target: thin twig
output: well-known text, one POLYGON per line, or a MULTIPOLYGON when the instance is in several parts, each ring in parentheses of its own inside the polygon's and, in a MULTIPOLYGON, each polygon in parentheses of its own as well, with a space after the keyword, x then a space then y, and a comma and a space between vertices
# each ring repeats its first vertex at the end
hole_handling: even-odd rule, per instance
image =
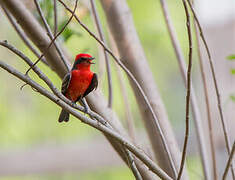
POLYGON ((135 133, 136 135, 135 130, 135 129, 133 117, 131 111, 130 104, 128 100, 129 100, 127 93, 127 89, 124 82, 124 78, 121 71, 120 72, 120 67, 116 65, 118 79, 120 84, 121 91, 123 99, 123 101, 125 105, 124 111, 126 116, 127 126, 128 131, 130 136, 135 143, 135 136, 136 138, 135 133))
POLYGON ((189 133, 189 121, 190 103, 191 85, 191 78, 192 60, 192 36, 190 20, 190 15, 188 11, 187 5, 185 0, 182 0, 183 2, 184 7, 186 16, 186 23, 188 35, 189 49, 189 55, 187 77, 187 87, 186 104, 186 113, 185 136, 183 148, 181 163, 179 173, 177 179, 178 180, 180 180, 183 172, 185 160, 186 158, 187 148, 189 133))
MULTIPOLYGON (((200 115, 200 112, 196 97, 196 93, 195 93, 192 82, 191 83, 191 100, 192 114, 195 126, 196 133, 197 137, 200 156, 202 164, 203 172, 206 180, 210 179, 209 156, 207 149, 208 149, 206 145, 202 122, 200 115)), ((187 83, 187 73, 185 61, 183 53, 178 39, 177 40, 177 35, 174 26, 170 17, 170 15, 166 1, 167 0, 160 0, 161 6, 163 11, 164 17, 172 44, 176 55, 179 66, 180 71, 182 76, 185 87, 186 89, 187 83)))
POLYGON ((54 35, 55 37, 57 33, 58 21, 57 7, 57 0, 53 0, 54 10, 54 35))
POLYGON ((229 167, 233 165, 232 164, 233 157, 235 153, 235 141, 234 141, 230 155, 228 161, 227 161, 225 169, 223 174, 223 178, 221 179, 226 180, 226 178, 228 171, 229 167))
MULTIPOLYGON (((217 104, 219 111, 220 116, 223 130, 225 141, 227 152, 229 156, 230 152, 231 147, 229 138, 227 125, 223 114, 223 109, 222 109, 220 93, 219 89, 215 72, 214 64, 212 60, 208 45, 207 44, 207 43, 202 30, 202 26, 201 26, 195 11, 194 8, 191 3, 190 0, 187 0, 188 3, 192 12, 197 25, 200 33, 200 36, 206 49, 207 54, 208 56, 210 67, 212 74, 214 84, 216 93, 217 100, 218 104, 217 104)), ((233 169, 233 163, 231 167, 231 171, 232 173, 233 179, 235 179, 235 173, 233 169)))
POLYGON ((124 150, 128 160, 128 164, 132 171, 133 175, 134 175, 136 180, 142 180, 142 178, 141 174, 140 174, 138 169, 137 168, 135 163, 134 158, 130 152, 131 151, 127 150, 124 146, 124 150))
MULTIPOLYGON (((72 19, 76 9, 77 8, 77 4, 78 0, 75 1, 75 5, 74 10, 71 16, 67 22, 56 36, 53 39, 53 36, 49 26, 45 19, 45 18, 41 10, 40 6, 37 1, 38 0, 34 0, 36 6, 41 17, 43 21, 49 36, 51 40, 50 44, 48 46, 45 51, 46 52, 43 52, 36 62, 35 62, 33 66, 35 66, 41 59, 51 46, 53 44, 54 44, 60 57, 64 64, 67 69, 68 70, 69 70, 69 66, 66 62, 66 60, 65 60, 62 52, 59 48, 56 42, 55 41, 57 37, 61 34, 70 22, 72 19)), ((31 66, 26 72, 27 75, 32 68, 31 66)))
POLYGON ((202 55, 200 49, 198 30, 195 24, 195 20, 194 22, 194 26, 196 33, 195 32, 196 38, 196 43, 198 52, 198 56, 200 68, 201 75, 203 83, 203 89, 205 97, 206 107, 207 119, 209 130, 209 136, 211 152, 212 163, 213 171, 213 179, 216 180, 218 179, 216 163, 215 145, 214 143, 213 130, 212 125, 211 112, 209 98, 208 88, 207 85, 206 78, 203 61, 202 59, 202 55))
MULTIPOLYGON (((2 8, 8 19, 17 33, 18 33, 19 36, 28 48, 38 57, 40 57, 40 56, 39 52, 35 49, 28 39, 28 38, 25 34, 21 29, 17 23, 15 21, 8 11, 3 5, 2 8)), ((44 57, 42 58, 42 62, 49 66, 49 65, 44 57)))
MULTIPOLYGON (((113 100, 113 89, 112 82, 111 69, 108 55, 105 49, 106 48, 103 48, 106 65, 106 69, 108 82, 108 90, 109 94, 108 99, 108 107, 111 108, 112 108, 113 100)), ((103 30, 102 31, 102 26, 100 22, 100 20, 96 7, 94 0, 90 0, 91 5, 91 9, 94 17, 95 22, 99 36, 100 40, 106 44, 106 42, 103 30)))
MULTIPOLYGON (((117 78, 118 78, 121 90, 122 96, 123 101, 125 106, 124 110, 126 118, 127 123, 127 128, 129 135, 133 141, 134 142, 136 142, 136 136, 134 122, 133 117, 131 111, 129 99, 127 93, 127 88, 124 81, 124 77, 119 66, 116 64, 115 63, 115 67, 117 74, 117 78)), ((112 35, 108 30, 110 46, 113 52, 119 57, 119 55, 118 50, 113 37, 112 35)))
MULTIPOLYGON (((39 14, 41 18, 46 29, 48 35, 51 40, 52 41, 54 37, 50 27, 46 20, 46 18, 45 18, 40 6, 38 2, 38 0, 34 0, 34 2, 38 11, 39 14)), ((62 51, 59 46, 57 42, 55 41, 53 42, 58 53, 62 61, 67 69, 68 70, 69 70, 69 66, 65 59, 65 58, 62 51)), ((74 3, 76 3, 75 6, 77 6, 77 1, 74 3)))
POLYGON ((4 69, 13 75, 20 79, 34 88, 38 90, 38 92, 52 101, 73 115, 84 123, 89 125, 104 133, 118 141, 134 154, 152 171, 157 174, 160 178, 168 180, 173 180, 160 168, 145 154, 136 147, 130 142, 113 130, 91 119, 79 112, 75 110, 70 106, 63 101, 62 101, 57 97, 51 93, 31 79, 30 78, 30 77, 26 75, 21 73, 15 69, 5 63, 1 61, 0 62, 0 67, 4 69))
MULTIPOLYGON (((121 73, 120 68, 117 64, 113 64, 116 68, 120 85, 121 87, 122 96, 124 104, 125 104, 124 109, 126 117, 128 133, 131 138, 133 143, 136 144, 135 134, 134 123, 130 108, 130 104, 128 103, 128 99, 125 85, 124 84, 123 77, 121 73)), ((145 177, 137 167, 138 164, 136 164, 137 160, 138 159, 135 159, 129 151, 125 150, 128 157, 128 160, 129 166, 131 169, 136 179, 142 179, 142 175, 141 177, 142 174, 144 179, 145 177)), ((109 31, 110 46, 115 54, 118 54, 118 51, 113 38, 109 31)))
MULTIPOLYGON (((74 16, 77 21, 90 35, 91 36, 110 54, 118 65, 121 66, 121 67, 126 73, 136 86, 140 92, 144 99, 149 109, 154 120, 153 125, 157 127, 155 128, 158 129, 157 133, 159 133, 159 137, 161 138, 161 142, 163 145, 172 169, 175 174, 176 174, 174 163, 164 136, 161 129, 160 125, 159 125, 157 117, 154 112, 148 99, 140 85, 134 76, 126 66, 116 57, 113 53, 95 34, 90 31, 86 25, 82 23, 78 17, 79 16, 74 15, 74 16)), ((57 0, 71 13, 72 13, 72 10, 61 0, 57 0)))

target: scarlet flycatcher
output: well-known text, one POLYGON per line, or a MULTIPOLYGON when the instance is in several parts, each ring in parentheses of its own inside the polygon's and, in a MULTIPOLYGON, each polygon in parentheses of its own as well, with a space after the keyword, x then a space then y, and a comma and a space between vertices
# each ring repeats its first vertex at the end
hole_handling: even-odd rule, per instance
MULTIPOLYGON (((71 71, 65 75, 64 80, 63 78, 62 86, 61 90, 62 94, 75 103, 79 100, 84 106, 86 111, 88 110, 85 103, 84 104, 83 97, 84 97, 89 94, 92 90, 96 89, 98 85, 97 75, 90 70, 90 65, 93 64, 92 61, 94 59, 91 55, 87 54, 78 54, 76 57, 71 71)), ((62 110, 59 117, 59 122, 64 122, 62 121, 68 122, 69 120, 69 114, 66 110, 62 109, 62 110)))

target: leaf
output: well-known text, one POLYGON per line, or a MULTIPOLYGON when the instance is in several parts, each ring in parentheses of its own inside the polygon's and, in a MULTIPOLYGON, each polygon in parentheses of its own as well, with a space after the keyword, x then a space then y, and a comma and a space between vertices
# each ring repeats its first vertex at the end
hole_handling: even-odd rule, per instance
POLYGON ((232 69, 230 70, 231 74, 235 75, 235 69, 232 69))
POLYGON ((235 60, 235 54, 234 54, 227 56, 226 59, 229 60, 235 60))
POLYGON ((230 95, 230 99, 235 102, 235 95, 230 95))

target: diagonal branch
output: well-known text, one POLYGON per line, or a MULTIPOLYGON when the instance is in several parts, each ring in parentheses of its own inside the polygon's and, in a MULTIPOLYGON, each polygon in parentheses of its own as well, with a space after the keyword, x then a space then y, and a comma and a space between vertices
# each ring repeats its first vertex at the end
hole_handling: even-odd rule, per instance
POLYGON ((32 14, 25 6, 21 1, 15 0, 10 0, 4 1, 6 0, 0 0, 0 4, 2 5, 12 14, 16 21, 21 27, 30 40, 38 47, 41 52, 45 52, 45 57, 48 63, 52 69, 54 71, 62 78, 63 78, 67 71, 67 70, 62 61, 59 61, 60 58, 57 51, 55 47, 53 46, 46 52, 47 46, 51 42, 49 38, 46 34, 44 30, 36 19, 32 14))
MULTIPOLYGON (((10 14, 4 6, 2 6, 2 8, 8 19, 12 25, 15 30, 18 34, 27 47, 39 58, 40 56, 39 52, 35 49, 28 39, 24 32, 20 29, 19 25, 18 25, 10 14)), ((49 64, 47 63, 45 58, 43 56, 42 61, 42 62, 49 66, 49 64)))
POLYGON ((202 55, 200 50, 199 37, 198 30, 195 24, 195 20, 194 22, 194 27, 196 32, 195 32, 198 55, 200 70, 203 83, 203 89, 205 97, 206 107, 206 111, 208 124, 209 132, 209 137, 211 153, 212 162, 213 170, 213 176, 214 180, 216 180, 218 179, 217 170, 216 161, 216 157, 215 150, 216 150, 214 142, 213 131, 212 123, 213 123, 211 116, 211 112, 209 98, 209 94, 207 85, 206 78, 203 61, 202 59, 202 55))
POLYGON ((136 164, 134 160, 134 158, 130 152, 126 149, 125 148, 124 146, 124 150, 126 153, 128 161, 128 165, 131 169, 133 174, 134 174, 136 180, 143 180, 143 179, 138 169, 137 168, 136 164))
MULTIPOLYGON (((26 76, 29 72, 41 59, 49 49, 51 46, 55 41, 58 36, 64 31, 67 26, 71 21, 75 13, 77 6, 78 0, 76 0, 75 4, 74 9, 72 12, 72 14, 68 21, 67 22, 62 28, 58 34, 52 39, 45 52, 43 53, 42 54, 34 64, 26 71, 26 76)), ((63 61, 65 66, 67 66, 67 70, 69 70, 69 68, 66 62, 65 64, 65 61, 63 61)), ((50 31, 49 35, 50 33, 52 34, 50 30, 49 33, 50 31)), ((37 0, 34 1, 37 2, 37 0)), ((48 25, 47 22, 46 24, 48 25)), ((40 14, 42 14, 41 12, 40 14)), ((39 8, 39 5, 38 6, 39 8)))
POLYGON ((232 164, 233 157, 235 153, 235 141, 234 141, 231 152, 229 156, 229 158, 226 164, 226 165, 223 175, 222 179, 225 180, 226 180, 226 178, 228 171, 229 167, 233 165, 232 164))
MULTIPOLYGON (((105 49, 104 47, 103 50, 106 64, 106 68, 108 83, 108 90, 109 94, 108 99, 108 107, 111 108, 112 108, 113 97, 112 78, 111 73, 111 69, 108 54, 105 49)), ((91 9, 94 17, 95 22, 98 32, 100 40, 106 44, 106 39, 105 41, 104 33, 102 29, 102 25, 101 25, 99 16, 97 12, 96 6, 94 0, 90 0, 91 5, 91 9)))
MULTIPOLYGON (((38 12, 41 18, 46 29, 48 35, 51 40, 55 46, 56 49, 62 61, 67 69, 68 70, 69 70, 69 66, 67 62, 66 64, 66 61, 62 51, 58 44, 55 40, 53 42, 53 34, 48 23, 47 24, 46 18, 45 18, 40 6, 38 2, 38 0, 34 0, 34 2, 36 6, 38 12)), ((77 0, 75 3, 75 8, 77 5, 77 0)), ((61 34, 63 32, 62 30, 61 34)))
POLYGON ((188 36, 189 48, 189 58, 187 76, 187 87, 186 104, 186 122, 185 126, 186 126, 185 132, 185 136, 183 148, 181 163, 179 173, 177 179, 178 180, 180 180, 183 172, 185 161, 186 157, 188 140, 189 134, 189 121, 190 103, 191 85, 191 78, 192 60, 192 36, 190 20, 190 15, 188 11, 187 5, 185 0, 182 0, 183 3, 186 16, 186 23, 188 36))

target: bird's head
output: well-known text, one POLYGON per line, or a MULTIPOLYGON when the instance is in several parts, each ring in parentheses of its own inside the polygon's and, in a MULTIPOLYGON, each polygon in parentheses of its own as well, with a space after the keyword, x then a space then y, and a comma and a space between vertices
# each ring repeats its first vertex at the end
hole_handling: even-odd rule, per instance
POLYGON ((95 58, 88 54, 78 54, 75 59, 74 66, 73 64, 73 69, 90 69, 90 65, 92 64, 96 64, 91 61, 95 59, 95 58))

